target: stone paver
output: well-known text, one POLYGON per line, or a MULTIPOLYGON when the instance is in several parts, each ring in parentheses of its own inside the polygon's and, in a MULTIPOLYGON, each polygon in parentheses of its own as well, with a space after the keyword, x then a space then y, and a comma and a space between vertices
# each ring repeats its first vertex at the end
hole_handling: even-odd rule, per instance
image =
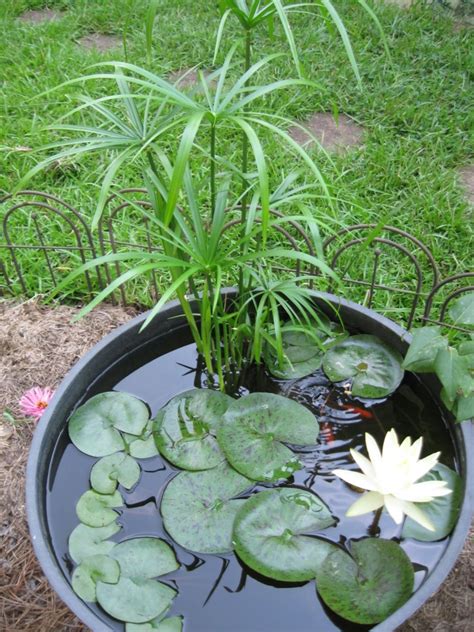
POLYGON ((465 195, 470 204, 474 205, 474 163, 473 165, 469 165, 459 169, 458 171, 459 175, 459 181, 465 192, 465 195))
POLYGON ((63 17, 64 13, 50 9, 42 9, 40 10, 30 10, 20 15, 18 19, 24 22, 29 23, 35 24, 59 20, 63 17))
MULTIPOLYGON (((172 72, 168 74, 167 79, 170 83, 176 84, 181 89, 194 88, 200 84, 199 73, 199 69, 191 67, 189 68, 183 68, 172 72)), ((202 71, 205 77, 209 76, 210 72, 208 70, 202 69, 202 71)), ((215 82, 212 82, 211 85, 215 85, 215 82)))
POLYGON ((364 129, 347 116, 343 114, 339 115, 337 122, 331 113, 323 112, 316 112, 307 119, 298 123, 305 129, 295 125, 289 128, 288 132, 292 138, 302 146, 307 146, 315 143, 311 136, 305 130, 307 129, 314 136, 327 151, 341 153, 348 150, 353 147, 361 146, 364 133, 364 129))
POLYGON ((122 38, 116 35, 103 34, 99 33, 91 33, 80 38, 77 41, 79 45, 88 50, 95 50, 101 52, 106 52, 110 50, 117 49, 122 46, 122 38))

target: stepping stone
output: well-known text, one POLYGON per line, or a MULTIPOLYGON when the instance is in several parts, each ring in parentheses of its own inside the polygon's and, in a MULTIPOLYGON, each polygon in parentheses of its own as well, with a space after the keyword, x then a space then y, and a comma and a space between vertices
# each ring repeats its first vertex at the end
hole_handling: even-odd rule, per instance
POLYGON ((402 8, 408 8, 414 4, 415 0, 385 0, 383 1, 387 4, 396 5, 402 8))
MULTIPOLYGON (((199 73, 199 69, 195 68, 184 68, 174 71, 168 74, 167 79, 171 84, 176 84, 179 89, 194 88, 200 85, 199 73)), ((204 69, 201 69, 205 77, 209 76, 210 72, 204 69)), ((215 86, 215 80, 210 84, 215 86)))
POLYGON ((97 33, 91 33, 80 38, 76 41, 80 46, 88 50, 92 50, 100 52, 105 52, 122 47, 122 39, 120 36, 97 33))
MULTIPOLYGON (((300 125, 311 132, 325 149, 330 152, 343 153, 353 147, 358 147, 362 146, 362 138, 364 134, 364 129, 347 116, 343 114, 339 115, 337 122, 331 113, 317 112, 304 121, 300 121, 300 125)), ((299 144, 306 147, 315 144, 314 141, 306 131, 297 126, 289 127, 288 134, 299 144)))
POLYGON ((458 170, 459 178, 460 183, 465 192, 465 196, 468 202, 472 205, 474 205, 474 165, 469 165, 458 170))
POLYGON ((24 22, 35 24, 53 21, 57 21, 63 17, 64 12, 61 12, 49 9, 42 9, 40 10, 31 10, 27 11, 19 16, 18 19, 24 22))

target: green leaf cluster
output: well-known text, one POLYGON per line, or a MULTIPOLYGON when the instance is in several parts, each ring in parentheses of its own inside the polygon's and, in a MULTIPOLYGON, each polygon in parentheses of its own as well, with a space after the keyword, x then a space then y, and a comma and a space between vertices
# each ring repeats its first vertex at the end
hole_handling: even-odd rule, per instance
MULTIPOLYGON (((122 450, 141 441, 142 434, 150 424, 148 408, 143 402, 125 393, 109 392, 94 396, 74 412, 69 421, 69 433, 76 446, 87 455, 102 456, 92 467, 90 476, 91 488, 82 494, 75 508, 80 523, 69 536, 69 554, 76 564, 71 580, 74 591, 85 601, 98 603, 111 616, 127 624, 126 630, 160 630, 164 632, 182 632, 182 617, 164 618, 176 594, 176 590, 155 579, 177 569, 179 565, 172 549, 164 540, 152 537, 138 537, 118 543, 109 539, 118 534, 121 528, 117 522, 118 514, 115 510, 123 506, 124 502, 117 485, 130 489, 138 483, 140 476, 140 467, 133 457, 122 450), (129 441, 123 437, 133 437, 129 441)), ((145 458, 158 453, 153 442, 153 454, 146 450, 145 458)))
POLYGON ((459 423, 474 418, 474 332, 471 328, 474 324, 474 292, 469 292, 452 302, 448 314, 454 325, 463 328, 464 333, 449 332, 443 335, 441 326, 426 326, 412 330, 413 338, 404 360, 403 366, 408 370, 419 373, 435 373, 442 384, 441 396, 443 403, 454 415, 459 423), (467 333, 470 327, 473 333, 467 333))

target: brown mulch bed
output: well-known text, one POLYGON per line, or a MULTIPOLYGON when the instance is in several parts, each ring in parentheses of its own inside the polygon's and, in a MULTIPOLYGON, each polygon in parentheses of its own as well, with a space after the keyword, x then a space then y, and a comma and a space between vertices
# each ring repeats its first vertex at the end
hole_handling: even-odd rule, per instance
MULTIPOLYGON (((130 313, 118 307, 103 306, 79 322, 72 324, 71 319, 77 309, 65 306, 46 308, 33 300, 22 304, 0 303, 0 632, 51 632, 82 631, 87 630, 62 603, 49 586, 37 563, 29 541, 23 496, 25 468, 28 450, 35 424, 22 419, 17 406, 18 399, 24 391, 35 385, 55 387, 71 366, 92 346, 111 330, 130 318, 130 313), (19 421, 16 427, 1 416, 6 409, 19 421)), ((472 629, 474 581, 472 547, 468 542, 455 568, 440 590, 411 621, 399 629, 404 632, 467 632, 472 629)))
POLYGON ((35 422, 23 421, 16 404, 24 391, 35 385, 55 387, 74 363, 107 333, 131 317, 128 313, 117 307, 103 306, 79 322, 72 324, 71 319, 77 310, 65 306, 47 309, 33 301, 17 305, 0 302, 0 631, 5 632, 61 632, 69 630, 79 631, 86 630, 50 588, 37 563, 30 544, 25 516, 24 483, 26 462, 35 422), (6 408, 20 424, 14 427, 1 417, 6 408))

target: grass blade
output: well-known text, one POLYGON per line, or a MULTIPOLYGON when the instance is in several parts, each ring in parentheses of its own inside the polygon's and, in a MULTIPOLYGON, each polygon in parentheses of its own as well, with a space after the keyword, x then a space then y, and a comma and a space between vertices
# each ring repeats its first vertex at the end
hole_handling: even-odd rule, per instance
POLYGON ((153 31, 155 21, 158 10, 160 4, 160 0, 149 0, 148 8, 146 13, 145 22, 146 50, 148 62, 151 63, 152 57, 153 31))

